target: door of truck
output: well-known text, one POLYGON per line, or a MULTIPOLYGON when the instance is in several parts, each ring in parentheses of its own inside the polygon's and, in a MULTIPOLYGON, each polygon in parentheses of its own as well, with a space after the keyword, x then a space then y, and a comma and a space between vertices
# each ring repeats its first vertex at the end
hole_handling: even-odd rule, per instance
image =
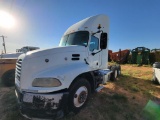
POLYGON ((100 43, 98 38, 94 36, 91 36, 91 39, 89 45, 89 57, 90 63, 89 64, 91 68, 96 69, 100 67, 101 63, 101 52, 99 51, 101 51, 99 47, 99 43, 100 43))

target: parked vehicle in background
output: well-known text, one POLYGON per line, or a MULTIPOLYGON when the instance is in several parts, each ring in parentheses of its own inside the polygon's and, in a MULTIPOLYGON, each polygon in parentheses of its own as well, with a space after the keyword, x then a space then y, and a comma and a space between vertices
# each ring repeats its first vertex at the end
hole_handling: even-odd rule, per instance
POLYGON ((22 47, 21 49, 16 49, 16 52, 19 53, 19 52, 24 53, 28 53, 26 52, 36 50, 41 48, 37 47, 29 46, 24 46, 26 47, 22 47))
POLYGON ((22 47, 21 49, 16 49, 16 52, 14 53, 10 53, 2 54, 1 53, 0 58, 6 58, 4 59, 9 58, 16 58, 17 59, 19 55, 21 55, 23 53, 28 53, 26 52, 36 50, 41 48, 37 47, 29 46, 24 46, 26 47, 22 47))
POLYGON ((111 52, 110 50, 109 54, 111 61, 113 61, 120 64, 124 64, 128 62, 128 58, 130 53, 130 50, 129 49, 123 50, 120 49, 118 52, 111 52))
POLYGON ((109 21, 107 16, 103 15, 98 15, 91 17, 87 18, 75 24, 68 28, 62 37, 59 46, 55 48, 30 52, 29 52, 18 57, 16 69, 15 79, 16 91, 16 95, 20 103, 21 113, 25 116, 32 118, 48 118, 52 119, 56 117, 61 116, 66 112, 64 111, 70 111, 76 113, 85 105, 92 91, 98 91, 103 88, 103 84, 105 84, 109 79, 111 75, 111 80, 116 80, 116 78, 120 73, 120 66, 114 66, 110 67, 111 70, 107 69, 108 65, 108 47, 109 21))
POLYGON ((149 56, 150 54, 150 49, 143 47, 138 47, 134 49, 130 52, 132 53, 131 59, 131 63, 134 64, 140 64, 138 65, 146 64, 150 64, 149 56))
POLYGON ((16 50, 16 53, 12 53, 2 54, 0 56, 0 76, 1 80, 5 85, 10 86, 14 85, 15 77, 15 71, 16 63, 18 56, 24 53, 28 53, 26 52, 39 49, 39 47, 25 46, 26 47, 22 47, 21 49, 16 50))
POLYGON ((160 62, 155 62, 153 65, 153 77, 152 81, 157 84, 160 84, 160 62))
POLYGON ((156 62, 160 62, 160 49, 152 49, 150 53, 150 63, 152 64, 156 62))

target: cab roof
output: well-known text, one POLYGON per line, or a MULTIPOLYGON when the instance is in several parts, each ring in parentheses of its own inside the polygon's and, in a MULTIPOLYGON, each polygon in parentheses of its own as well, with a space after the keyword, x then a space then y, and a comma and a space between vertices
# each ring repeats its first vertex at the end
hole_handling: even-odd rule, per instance
POLYGON ((105 15, 98 15, 90 17, 89 17, 78 22, 74 24, 70 27, 68 28, 64 34, 64 35, 79 31, 83 31, 85 30, 91 32, 91 33, 96 32, 97 32, 98 29, 97 28, 100 23, 101 27, 101 30, 103 30, 103 32, 107 32, 108 34, 109 30, 109 20, 107 16, 105 15))

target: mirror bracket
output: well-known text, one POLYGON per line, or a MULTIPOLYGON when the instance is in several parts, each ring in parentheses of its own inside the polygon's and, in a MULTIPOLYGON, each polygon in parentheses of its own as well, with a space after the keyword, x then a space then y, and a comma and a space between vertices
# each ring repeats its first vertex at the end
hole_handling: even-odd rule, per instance
POLYGON ((91 53, 93 56, 98 53, 102 51, 102 48, 101 50, 95 53, 91 53))

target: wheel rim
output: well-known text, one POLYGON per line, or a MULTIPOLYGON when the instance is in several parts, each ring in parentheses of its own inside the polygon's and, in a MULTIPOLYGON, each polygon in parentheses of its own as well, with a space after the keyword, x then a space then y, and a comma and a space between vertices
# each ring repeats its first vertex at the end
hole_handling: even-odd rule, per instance
POLYGON ((115 78, 117 78, 117 70, 115 70, 115 78))
POLYGON ((85 102, 87 98, 88 94, 88 89, 84 86, 83 86, 78 89, 77 90, 74 96, 74 101, 73 99, 75 107, 81 107, 85 102))

